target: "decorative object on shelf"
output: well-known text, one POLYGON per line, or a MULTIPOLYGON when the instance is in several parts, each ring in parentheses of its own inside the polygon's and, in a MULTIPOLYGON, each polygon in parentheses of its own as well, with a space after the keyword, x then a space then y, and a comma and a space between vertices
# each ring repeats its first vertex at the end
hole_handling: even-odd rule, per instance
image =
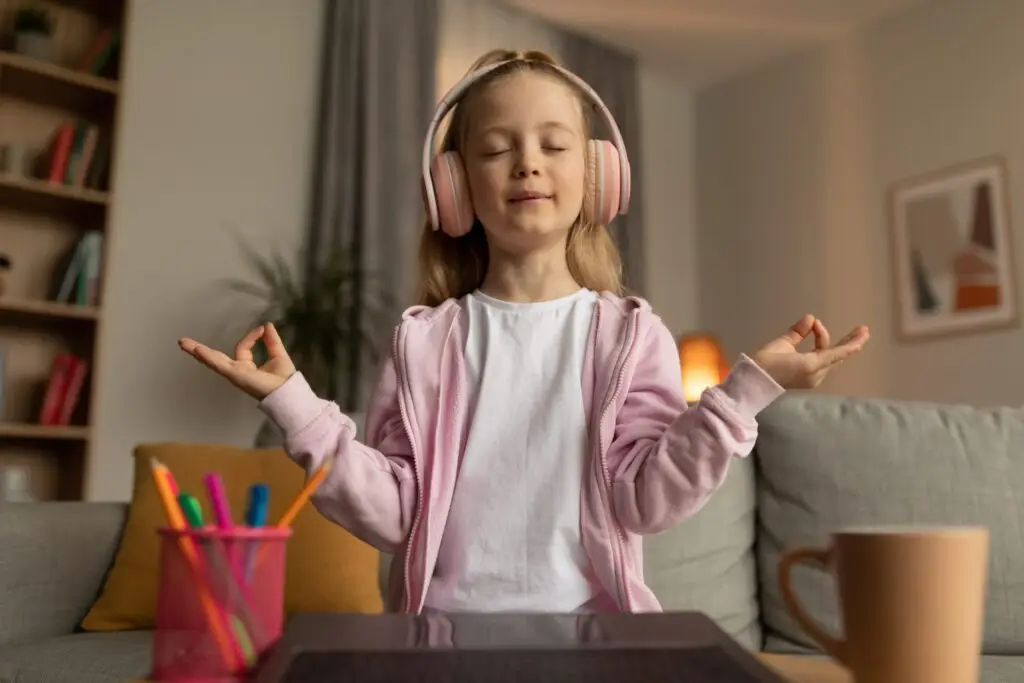
POLYGON ((720 383, 728 372, 728 367, 722 350, 716 338, 710 334, 696 333, 683 336, 678 343, 681 376, 685 400, 689 403, 697 402, 705 389, 720 383))
POLYGON ((30 175, 33 154, 27 145, 20 143, 12 143, 4 143, 0 148, 0 173, 16 177, 22 177, 30 175))
MULTIPOLYGON (((225 283, 231 290, 257 299, 260 303, 259 314, 247 322, 247 329, 268 322, 273 322, 298 370, 302 372, 317 396, 335 401, 350 414, 357 408, 359 392, 358 375, 360 364, 373 365, 378 359, 378 346, 394 322, 389 294, 374 286, 371 275, 356 264, 349 250, 338 246, 324 256, 321 266, 312 272, 298 273, 290 260, 278 252, 265 257, 240 240, 244 257, 256 276, 256 282, 232 278, 225 283)), ((256 437, 256 447, 279 445, 280 436, 272 424, 265 421, 256 437)), ((265 348, 260 343, 254 351, 256 364, 266 362, 265 348)), ((300 253, 294 263, 305 264, 300 253)))
POLYGON ((13 503, 35 502, 35 498, 30 494, 29 473, 25 467, 15 466, 8 466, 0 469, 0 504, 13 503))
POLYGON ((949 167, 901 181, 890 189, 888 195, 890 229, 892 244, 895 329, 898 341, 909 342, 997 328, 1017 327, 1019 321, 1006 162, 1002 157, 993 156, 949 167))
POLYGON ((14 17, 13 27, 14 39, 14 48, 17 53, 36 59, 51 62, 53 55, 52 33, 53 29, 52 19, 49 13, 44 7, 36 5, 28 5, 18 9, 14 17))
POLYGON ((6 273, 12 269, 12 263, 10 257, 4 254, 0 254, 0 298, 4 295, 6 288, 6 273))

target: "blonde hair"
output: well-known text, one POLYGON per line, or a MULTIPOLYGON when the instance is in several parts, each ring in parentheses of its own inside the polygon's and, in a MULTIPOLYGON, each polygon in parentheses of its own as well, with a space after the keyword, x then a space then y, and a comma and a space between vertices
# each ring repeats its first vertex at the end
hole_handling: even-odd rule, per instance
MULTIPOLYGON (((419 303, 434 307, 449 298, 459 298, 480 287, 487 272, 489 256, 486 236, 480 221, 475 219, 472 229, 463 237, 453 238, 440 230, 434 231, 427 220, 422 233, 419 250, 419 258, 422 280, 419 303)), ((567 264, 574 279, 582 286, 592 290, 622 293, 622 269, 620 255, 606 227, 595 222, 589 202, 584 201, 580 215, 570 229, 566 249, 567 264)), ((467 135, 470 110, 466 104, 472 96, 507 74, 524 71, 550 73, 560 78, 576 92, 582 104, 585 100, 576 87, 551 67, 559 64, 551 55, 540 51, 519 51, 493 50, 480 57, 466 74, 498 62, 518 60, 504 68, 500 68, 472 86, 454 110, 442 144, 442 150, 463 152, 467 135)), ((588 188, 593 181, 589 164, 587 164, 585 183, 588 188)), ((583 109, 585 137, 589 128, 584 105, 583 109)))

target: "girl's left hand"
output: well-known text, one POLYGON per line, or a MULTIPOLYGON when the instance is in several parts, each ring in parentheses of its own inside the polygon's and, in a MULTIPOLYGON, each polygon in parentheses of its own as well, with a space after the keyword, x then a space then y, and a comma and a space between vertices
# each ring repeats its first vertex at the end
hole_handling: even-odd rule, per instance
POLYGON ((786 389, 811 389, 817 387, 833 367, 860 351, 870 336, 867 326, 859 326, 855 328, 834 346, 830 344, 829 334, 823 323, 810 314, 804 316, 786 332, 757 351, 751 358, 781 386, 786 389), (814 337, 814 349, 804 352, 798 351, 797 346, 812 333, 814 337))

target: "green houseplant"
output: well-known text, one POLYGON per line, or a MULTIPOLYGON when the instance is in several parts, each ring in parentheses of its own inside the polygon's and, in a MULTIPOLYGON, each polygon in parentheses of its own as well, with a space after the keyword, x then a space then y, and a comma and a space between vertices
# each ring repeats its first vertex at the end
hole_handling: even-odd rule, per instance
MULTIPOLYGON (((371 274, 357 264, 350 249, 340 246, 323 251, 316 268, 304 269, 299 266, 306 263, 301 254, 293 262, 277 250, 265 256, 240 239, 242 254, 254 277, 250 279, 235 278, 224 281, 228 288, 257 302, 258 314, 246 321, 249 328, 268 322, 274 323, 297 369, 303 373, 318 396, 335 401, 346 411, 358 410, 361 385, 367 368, 378 362, 381 343, 393 323, 393 306, 387 292, 377 286, 371 274)), ((257 444, 266 445, 272 430, 264 423, 257 438, 257 444)), ((260 343, 254 351, 256 363, 266 362, 265 348, 260 343)))
POLYGON ((53 28, 52 19, 48 11, 44 7, 33 5, 27 5, 19 8, 16 12, 13 20, 14 48, 16 52, 33 58, 48 61, 52 59, 52 34, 53 28))

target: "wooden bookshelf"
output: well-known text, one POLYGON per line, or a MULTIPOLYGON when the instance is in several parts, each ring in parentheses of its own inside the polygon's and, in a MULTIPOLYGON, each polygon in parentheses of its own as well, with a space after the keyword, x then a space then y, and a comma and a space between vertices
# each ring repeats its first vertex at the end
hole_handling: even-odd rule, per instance
POLYGON ((11 259, 11 269, 0 271, 0 468, 25 467, 33 496, 42 500, 76 500, 84 498, 93 431, 97 364, 107 265, 108 219, 116 144, 127 17, 131 0, 0 0, 0 254, 11 259), (70 354, 87 368, 73 410, 50 410, 52 420, 43 420, 43 403, 48 390, 59 397, 64 393, 49 386, 55 361, 70 354), (49 56, 25 50, 23 42, 14 39, 15 15, 25 6, 45 8, 53 25, 49 56), (113 31, 117 45, 107 58, 95 51, 99 40, 113 31), (80 260, 73 258, 80 243, 90 245, 80 260))

